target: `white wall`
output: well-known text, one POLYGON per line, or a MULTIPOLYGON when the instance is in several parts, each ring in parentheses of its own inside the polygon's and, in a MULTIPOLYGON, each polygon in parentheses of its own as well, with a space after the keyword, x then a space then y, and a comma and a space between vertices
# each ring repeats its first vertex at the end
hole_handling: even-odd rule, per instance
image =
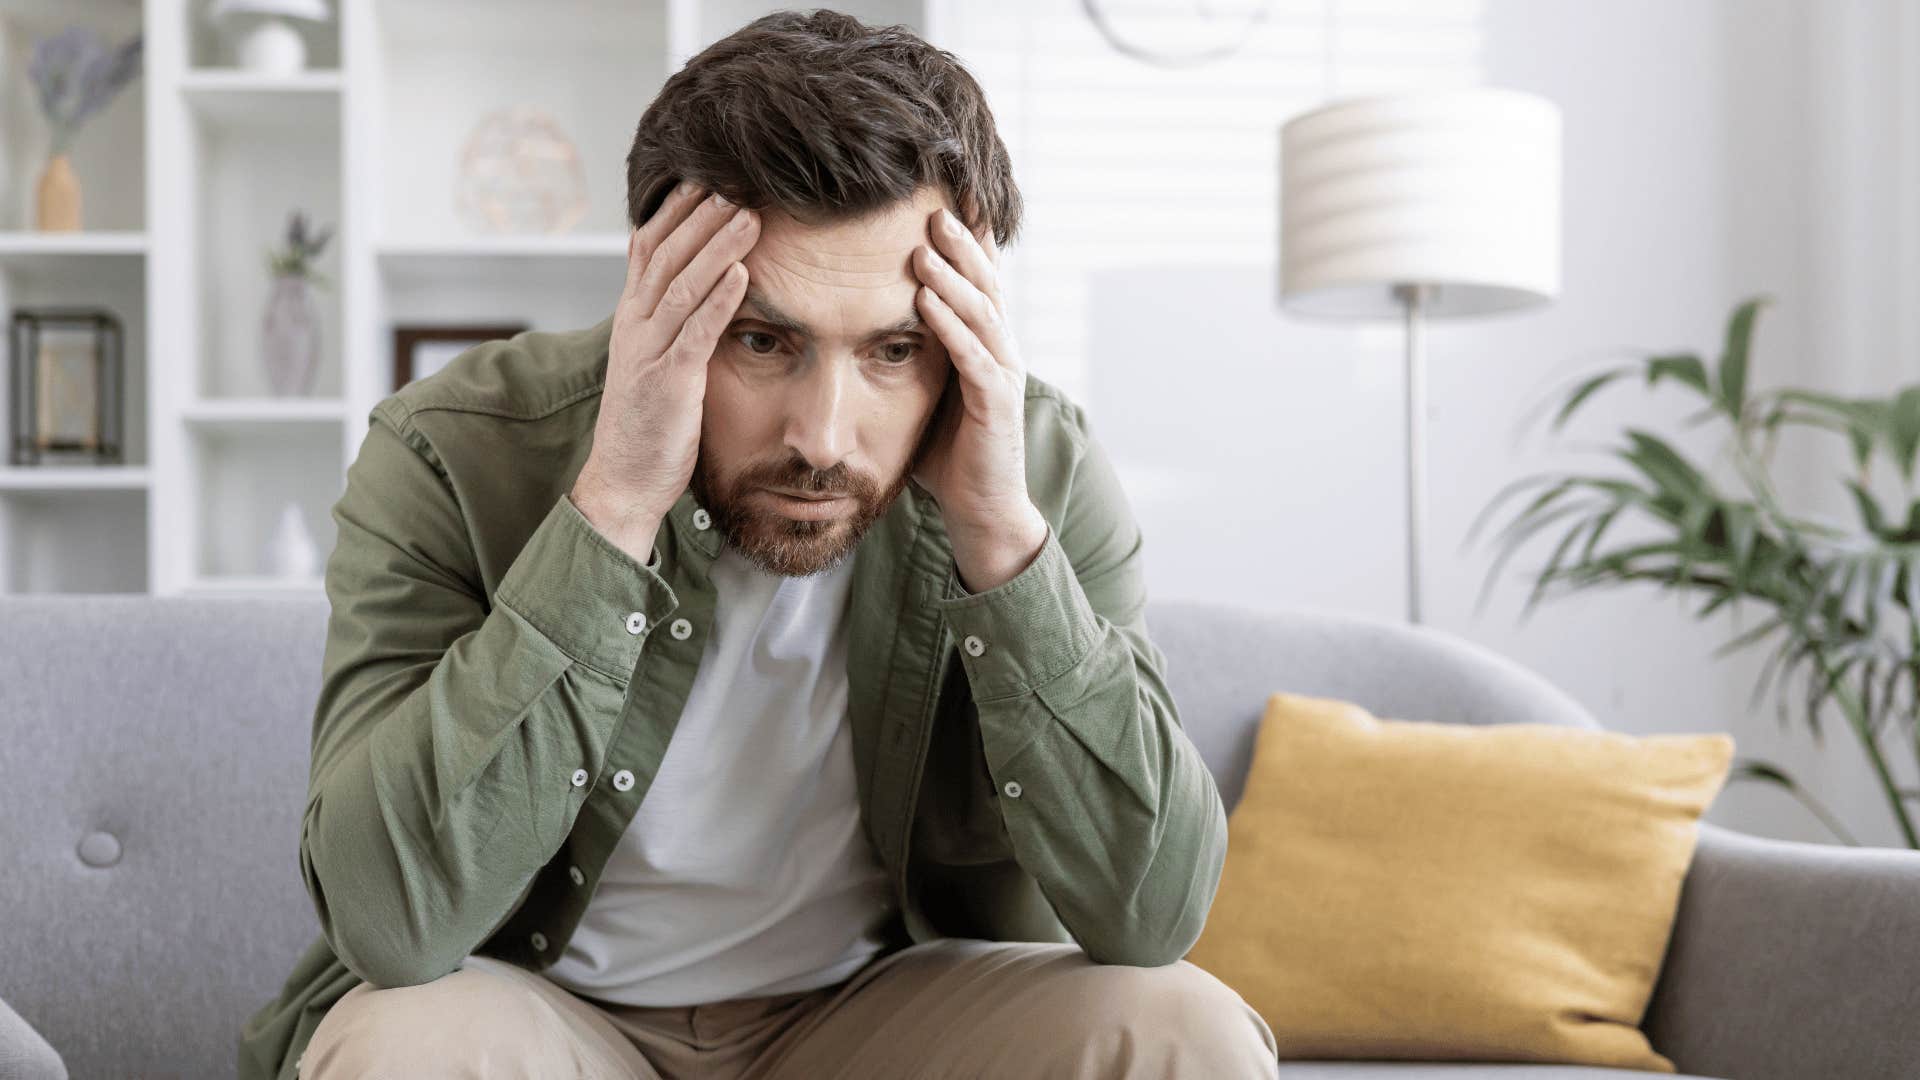
MULTIPOLYGON (((1819 751, 1799 720, 1780 730, 1772 702, 1747 703, 1763 652, 1713 660, 1713 648, 1738 632, 1727 618, 1697 624, 1677 597, 1646 591, 1567 596, 1519 619, 1528 570, 1546 554, 1517 558, 1482 614, 1473 609, 1492 548, 1460 549, 1471 519, 1511 479, 1541 468, 1605 465, 1577 448, 1610 439, 1627 423, 1678 432, 1687 402, 1626 387, 1597 399, 1564 439, 1549 440, 1540 421, 1518 434, 1519 421, 1579 373, 1627 351, 1718 350, 1726 314, 1750 292, 1779 298, 1763 316, 1752 379, 1875 391, 1920 377, 1914 305, 1901 310, 1890 268, 1914 266, 1911 215, 1904 246, 1889 240, 1900 159, 1893 145, 1896 55, 1885 24, 1899 24, 1898 3, 1814 4, 1806 0, 1490 0, 1484 13, 1486 82, 1542 93, 1562 106, 1565 124, 1565 269, 1563 297, 1536 313, 1430 326, 1432 500, 1425 621, 1492 647, 1547 675, 1614 729, 1637 733, 1728 730, 1742 753, 1779 761, 1815 789, 1867 843, 1898 844, 1891 821, 1847 732, 1834 726, 1819 751)), ((1094 288, 1091 405, 1103 439, 1130 468, 1156 595, 1334 608, 1391 618, 1403 615, 1403 481, 1398 328, 1361 332, 1290 320, 1276 311, 1271 278, 1225 269, 1112 270, 1094 288)), ((1828 841, 1832 836, 1784 792, 1735 784, 1715 804, 1709 820, 1762 834, 1828 841)), ((1833 470, 1789 464, 1791 489, 1837 491, 1833 470)), ((1682 436, 1679 444, 1705 455, 1714 442, 1682 436)))

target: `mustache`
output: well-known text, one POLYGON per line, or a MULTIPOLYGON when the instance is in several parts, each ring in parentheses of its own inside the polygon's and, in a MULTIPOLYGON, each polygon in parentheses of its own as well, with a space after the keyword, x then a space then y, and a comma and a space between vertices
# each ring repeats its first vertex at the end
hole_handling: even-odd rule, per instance
POLYGON ((766 487, 782 488, 814 496, 854 496, 870 499, 878 494, 878 484, 870 477, 854 471, 841 462, 825 470, 813 468, 802 459, 791 459, 786 462, 750 470, 735 481, 739 488, 766 487))

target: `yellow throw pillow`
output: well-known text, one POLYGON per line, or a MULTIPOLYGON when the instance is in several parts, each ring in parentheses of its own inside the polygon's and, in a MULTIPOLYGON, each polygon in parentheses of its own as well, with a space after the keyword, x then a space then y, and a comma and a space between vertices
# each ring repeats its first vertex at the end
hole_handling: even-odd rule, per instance
POLYGON ((1734 743, 1728 734, 1638 736, 1541 724, 1463 725, 1377 718, 1350 702, 1280 693, 1267 700, 1244 796, 1229 818, 1229 851, 1208 923, 1188 958, 1234 988, 1271 1026, 1283 1058, 1505 1061, 1574 1064, 1675 1072, 1638 1029, 1661 967, 1702 814, 1727 779, 1734 743))

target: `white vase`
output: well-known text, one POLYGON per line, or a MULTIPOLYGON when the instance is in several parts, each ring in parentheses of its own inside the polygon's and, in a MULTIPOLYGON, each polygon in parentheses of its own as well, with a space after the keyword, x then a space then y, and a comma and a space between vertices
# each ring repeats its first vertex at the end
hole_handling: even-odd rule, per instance
POLYGON ((304 69, 306 57, 305 43, 297 30, 284 19, 264 19, 245 32, 238 42, 237 50, 240 68, 263 75, 282 76, 298 73, 304 69))
POLYGON ((310 579, 317 573, 319 555, 317 545, 307 527, 304 516, 298 504, 290 501, 283 506, 277 526, 268 541, 264 553, 265 573, 272 577, 291 579, 310 579))
POLYGON ((269 391, 276 396, 306 396, 311 392, 317 370, 320 328, 309 281, 304 275, 287 273, 275 275, 261 326, 261 355, 269 391))

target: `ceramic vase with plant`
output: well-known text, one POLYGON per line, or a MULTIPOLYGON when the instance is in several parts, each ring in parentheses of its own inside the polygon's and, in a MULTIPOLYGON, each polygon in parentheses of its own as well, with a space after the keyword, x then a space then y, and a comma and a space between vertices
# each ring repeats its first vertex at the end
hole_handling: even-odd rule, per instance
POLYGON ((327 280, 311 263, 324 249, 333 232, 328 226, 310 234, 306 215, 297 209, 289 217, 285 247, 268 253, 272 285, 262 324, 261 350, 267 383, 275 396, 304 396, 311 392, 319 355, 319 322, 313 298, 313 286, 327 280))
POLYGON ((81 228, 82 200, 80 184, 68 154, 83 122, 104 107, 139 72, 143 39, 137 34, 118 47, 109 47, 94 31, 76 25, 35 43, 29 72, 51 133, 49 158, 38 183, 36 197, 36 228, 48 231, 73 231, 81 228))

